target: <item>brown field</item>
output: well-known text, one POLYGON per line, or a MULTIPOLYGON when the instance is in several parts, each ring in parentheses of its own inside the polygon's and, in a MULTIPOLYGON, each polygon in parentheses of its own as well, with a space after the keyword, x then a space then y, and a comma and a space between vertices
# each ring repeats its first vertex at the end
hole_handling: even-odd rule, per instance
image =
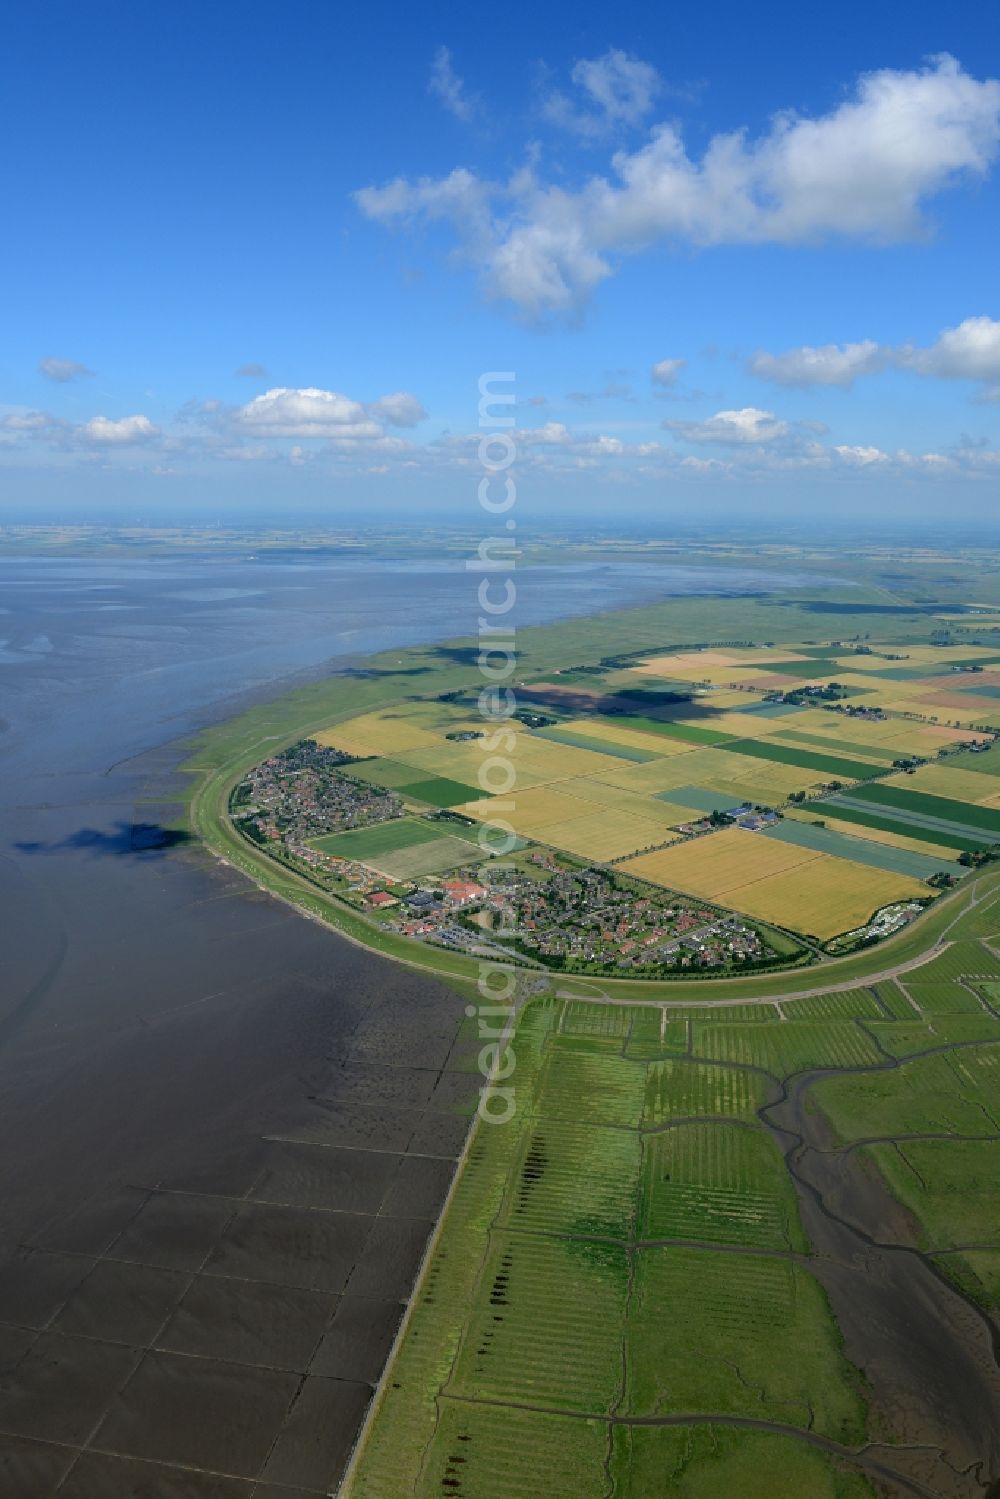
POLYGON ((933 715, 936 711, 944 710, 949 716, 969 725, 983 723, 991 725, 1000 725, 1000 700, 976 697, 972 692, 943 691, 934 693, 920 699, 927 712, 933 715))

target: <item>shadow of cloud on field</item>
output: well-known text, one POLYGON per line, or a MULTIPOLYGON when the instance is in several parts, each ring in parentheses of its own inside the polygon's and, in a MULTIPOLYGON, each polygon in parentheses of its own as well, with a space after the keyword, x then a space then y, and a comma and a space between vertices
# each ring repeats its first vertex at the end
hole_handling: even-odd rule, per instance
POLYGON ((463 666, 473 667, 479 665, 479 660, 481 647, 477 644, 471 645, 439 645, 434 648, 434 656, 440 660, 463 666))
POLYGON ((193 843, 195 837, 185 830, 169 828, 153 823, 118 821, 111 831, 85 827, 61 839, 50 842, 34 841, 16 842, 14 846, 18 852, 25 854, 47 854, 71 851, 78 851, 97 857, 117 857, 137 855, 161 855, 177 847, 193 843))

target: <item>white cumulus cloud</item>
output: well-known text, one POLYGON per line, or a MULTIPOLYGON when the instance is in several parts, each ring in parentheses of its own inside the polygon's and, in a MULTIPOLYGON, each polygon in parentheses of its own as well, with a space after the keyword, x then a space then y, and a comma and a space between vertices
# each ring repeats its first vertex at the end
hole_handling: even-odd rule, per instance
POLYGON ((586 136, 594 136, 615 125, 637 125, 649 114, 662 87, 658 73, 653 66, 616 48, 612 48, 600 57, 580 60, 572 68, 571 79, 584 98, 584 107, 580 108, 560 92, 553 93, 545 102, 544 113, 550 121, 586 136))
MULTIPOLYGON (((1000 380, 1000 322, 984 315, 969 317, 953 328, 944 328, 932 344, 923 347, 912 344, 895 347, 868 340, 843 345, 803 346, 775 354, 763 351, 753 355, 746 366, 752 374, 774 383, 789 386, 837 386, 850 389, 856 379, 892 367, 909 370, 925 377, 977 381, 990 387, 1000 380)), ((992 387, 981 393, 980 400, 995 399, 992 387)))
POLYGON ((722 410, 703 421, 664 420, 662 426, 689 442, 738 446, 772 443, 788 437, 791 431, 788 423, 776 417, 773 412, 751 407, 735 410, 722 410))
POLYGON ((651 373, 651 378, 654 384, 665 387, 673 386, 676 382, 686 365, 686 360, 679 358, 667 358, 659 361, 652 366, 651 373))
POLYGON ((427 418, 427 412, 417 398, 410 393, 401 391, 384 396, 369 405, 369 412, 389 425, 399 427, 412 427, 427 418))
POLYGON ((283 438, 313 438, 345 443, 397 442, 385 436, 385 426, 412 427, 428 416, 422 405, 410 392, 398 391, 366 403, 337 392, 314 387, 298 388, 276 387, 261 394, 233 412, 220 414, 222 425, 244 436, 283 438))
POLYGON ((613 258, 668 240, 701 246, 770 243, 794 245, 834 240, 887 243, 925 234, 927 202, 966 175, 983 175, 994 161, 1000 140, 1000 81, 976 79, 945 54, 918 71, 885 69, 860 76, 852 96, 827 113, 812 118, 790 111, 778 114, 757 138, 741 129, 713 136, 700 156, 690 154, 675 124, 658 124, 639 150, 614 153, 610 171, 575 187, 544 181, 532 165, 497 184, 461 168, 442 178, 400 179, 355 194, 362 213, 382 223, 435 218, 451 223, 466 257, 479 268, 488 295, 509 300, 528 315, 574 312, 613 270, 613 258))
POLYGON ((829 386, 847 389, 861 376, 874 373, 885 367, 889 360, 889 352, 872 339, 843 345, 829 344, 820 347, 804 346, 776 354, 760 351, 747 362, 750 372, 765 380, 791 387, 829 386))
POLYGON ((82 424, 77 430, 79 437, 86 442, 100 445, 121 446, 145 443, 160 435, 159 430, 145 415, 138 414, 115 419, 99 415, 82 424))
POLYGON ((966 319, 956 327, 943 330, 933 344, 926 348, 907 347, 899 351, 897 358, 899 363, 924 375, 939 377, 987 381, 1000 381, 1000 322, 985 316, 975 316, 966 319))
POLYGON ((853 466, 864 467, 889 461, 889 455, 877 447, 866 446, 835 445, 833 450, 844 463, 853 466))

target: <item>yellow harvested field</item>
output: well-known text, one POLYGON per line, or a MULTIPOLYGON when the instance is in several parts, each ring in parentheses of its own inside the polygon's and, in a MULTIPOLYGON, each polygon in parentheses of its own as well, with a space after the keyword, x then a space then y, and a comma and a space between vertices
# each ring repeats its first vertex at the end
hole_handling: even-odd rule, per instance
MULTIPOLYGON (((694 723, 741 738, 767 738, 788 727, 790 720, 780 716, 771 718, 745 712, 722 710, 707 719, 703 716, 689 720, 694 723)), ((737 707, 748 708, 761 701, 758 694, 739 693, 734 695, 737 707)), ((716 699, 713 695, 712 706, 717 707, 716 699)))
POLYGON ((592 803, 615 813, 629 813, 647 820, 652 820, 667 827, 692 820, 692 808, 661 800, 654 795, 644 795, 614 786, 595 777, 579 777, 559 782, 558 789, 562 792, 583 798, 592 803))
POLYGON ((818 772, 771 762, 714 748, 689 747, 689 752, 666 761, 624 766, 619 761, 617 768, 599 772, 599 780, 631 791, 648 794, 671 790, 676 787, 695 785, 733 795, 735 801, 750 798, 768 806, 784 800, 791 791, 804 790, 820 783, 823 778, 818 772))
POLYGON ((726 899, 729 904, 734 892, 744 886, 826 857, 814 851, 762 837, 741 828, 729 828, 630 860, 624 867, 631 874, 712 900, 726 899))
POLYGON ((626 872, 654 883, 726 905, 744 914, 825 939, 863 924, 879 906, 928 894, 927 886, 915 879, 780 843, 737 828, 628 860, 621 867, 626 872), (782 867, 781 854, 790 856, 782 867))
MULTIPOLYGON (((846 744, 871 744, 875 751, 888 753, 892 756, 919 753, 933 756, 941 746, 970 738, 968 731, 942 725, 933 725, 895 717, 882 720, 867 720, 821 710, 808 710, 788 720, 786 726, 802 732, 830 737, 843 737, 846 744)), ((880 704, 887 707, 884 698, 879 698, 880 704)), ((907 711, 915 711, 910 703, 907 711)))
MULTIPOLYGON (((630 749, 645 749, 664 758, 673 754, 680 754, 691 747, 654 733, 646 733, 641 729, 630 729, 610 718, 571 718, 564 724, 559 724, 560 728, 586 739, 593 739, 630 749)), ((555 748, 556 742, 551 739, 532 738, 532 745, 548 744, 555 748)), ((591 751, 581 751, 607 758, 597 743, 591 751)), ((617 764, 622 764, 621 760, 613 755, 617 764)))
POLYGON ((699 652, 682 652, 651 657, 630 669, 637 675, 664 677, 693 674, 697 677, 713 667, 731 667, 737 664, 737 656, 729 652, 706 650, 699 652))
POLYGON ((509 823, 519 834, 530 835, 552 823, 565 822, 595 813, 594 805, 578 797, 568 795, 547 786, 540 786, 506 796, 483 798, 456 806, 453 810, 463 815, 483 821, 497 820, 509 823))
POLYGON ((435 749, 422 749, 405 755, 406 761, 422 770, 478 783, 479 769, 492 753, 510 762, 516 771, 518 787, 528 787, 569 777, 601 772, 621 766, 624 762, 619 758, 542 739, 525 732, 517 734, 512 747, 505 743, 491 753, 481 742, 439 744, 435 749))
POLYGON ((791 648, 774 647, 755 649, 737 648, 722 650, 685 651, 650 657, 632 669, 638 674, 666 677, 677 676, 707 679, 711 671, 719 669, 725 670, 746 668, 758 670, 775 661, 808 660, 791 648))
POLYGON ((685 770, 680 770, 678 766, 687 766, 698 752, 687 745, 687 753, 670 758, 642 763, 632 763, 617 761, 613 769, 601 771, 598 779, 607 785, 640 794, 654 794, 680 785, 695 784, 695 778, 685 770))
POLYGON ((321 731, 314 736, 319 743, 336 746, 351 754, 393 756, 404 750, 414 750, 440 746, 440 736, 422 727, 398 710, 385 710, 380 713, 365 714, 321 731))
POLYGON ((822 855, 804 867, 785 872, 744 887, 727 898, 725 902, 744 914, 787 927, 825 940, 861 926, 881 907, 895 902, 928 895, 928 886, 906 876, 882 871, 837 858, 822 855))
MULTIPOLYGON (((822 822, 826 828, 853 838, 923 854, 933 858, 957 860, 960 851, 925 842, 885 830, 865 827, 827 816, 825 807, 822 822)), ((816 810, 786 807, 783 814, 787 818, 808 822, 818 821, 816 810)))
POLYGON ((587 737, 593 736, 624 747, 647 750, 664 758, 690 750, 689 745, 652 732, 645 732, 620 725, 611 718, 591 719, 571 720, 560 726, 576 734, 587 737))
POLYGON ((946 764, 932 764, 919 767, 914 773, 892 781, 904 789, 952 798, 964 802, 987 804, 998 792, 995 776, 962 768, 949 769, 946 764))
POLYGON ((936 668, 947 668, 952 662, 998 655, 996 648, 973 645, 956 645, 944 647, 916 644, 909 644, 900 649, 906 659, 899 663, 879 661, 877 665, 929 666, 932 670, 936 668))
POLYGON ((546 824, 537 834, 540 841, 588 860, 604 862, 634 854, 637 850, 670 842, 680 837, 663 824, 614 809, 604 808, 589 815, 554 824, 546 824))

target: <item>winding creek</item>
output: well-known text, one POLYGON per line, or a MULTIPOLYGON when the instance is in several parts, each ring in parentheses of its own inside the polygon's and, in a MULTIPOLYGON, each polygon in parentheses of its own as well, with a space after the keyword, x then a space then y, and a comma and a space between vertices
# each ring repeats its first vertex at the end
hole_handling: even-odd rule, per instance
MULTIPOLYGON (((760 1109, 760 1117, 780 1147, 797 1194, 804 1228, 815 1251, 809 1267, 826 1289, 844 1338, 845 1353, 864 1374, 869 1386, 873 1443, 862 1456, 862 1465, 876 1464, 913 1486, 903 1490, 954 1499, 979 1499, 992 1493, 1000 1472, 1000 1329, 991 1317, 945 1279, 930 1257, 916 1246, 916 1226, 910 1215, 865 1168, 856 1147, 834 1148, 829 1127, 818 1109, 809 1109, 809 1092, 818 1080, 898 1068, 902 1061, 887 1054, 882 1066, 809 1071, 786 1080, 777 1099, 760 1109)), ((932 1048, 931 1052, 946 1053, 979 1043, 966 1042, 932 1048)))

